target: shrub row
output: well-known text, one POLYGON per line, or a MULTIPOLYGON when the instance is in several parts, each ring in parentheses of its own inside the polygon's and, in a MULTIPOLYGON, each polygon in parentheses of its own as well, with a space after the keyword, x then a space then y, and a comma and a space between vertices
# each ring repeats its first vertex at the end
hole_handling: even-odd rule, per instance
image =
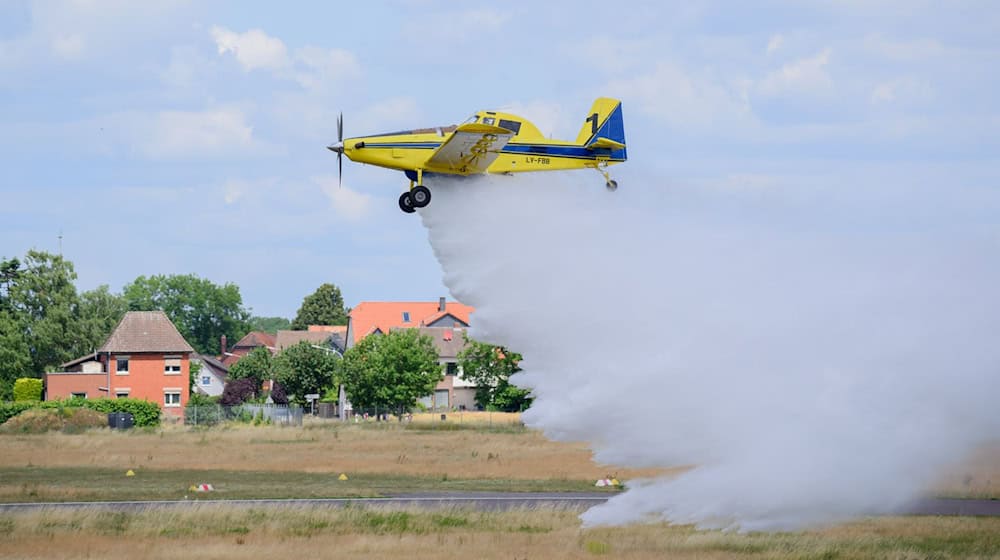
POLYGON ((107 399, 109 398, 89 399, 69 398, 71 399, 36 402, 17 402, 0 404, 0 424, 28 409, 34 408, 53 409, 79 407, 91 409, 101 413, 122 412, 131 413, 134 418, 134 426, 139 427, 160 425, 160 408, 158 404, 149 401, 129 398, 107 399))

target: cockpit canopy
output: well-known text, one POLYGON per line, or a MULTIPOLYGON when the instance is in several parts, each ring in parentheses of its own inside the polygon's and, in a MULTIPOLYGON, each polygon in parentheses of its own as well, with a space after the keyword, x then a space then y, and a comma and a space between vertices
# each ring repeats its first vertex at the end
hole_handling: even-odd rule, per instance
POLYGON ((531 123, 518 116, 510 114, 492 111, 483 111, 475 113, 461 124, 477 123, 500 127, 514 132, 515 136, 526 137, 542 137, 540 131, 531 123))

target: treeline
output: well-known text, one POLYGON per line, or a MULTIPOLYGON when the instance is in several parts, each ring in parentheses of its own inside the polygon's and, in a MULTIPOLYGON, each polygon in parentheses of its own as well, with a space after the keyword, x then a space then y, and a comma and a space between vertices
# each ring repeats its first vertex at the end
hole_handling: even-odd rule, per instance
POLYGON ((60 364, 95 351, 107 338, 126 311, 163 310, 189 343, 201 354, 218 355, 221 334, 234 343, 254 328, 271 332, 288 327, 303 329, 310 324, 346 324, 347 314, 339 288, 327 283, 305 298, 294 321, 278 317, 254 317, 244 303, 238 286, 231 283, 220 285, 192 274, 140 276, 122 288, 121 293, 113 293, 106 284, 92 290, 79 292, 76 287, 77 274, 72 263, 61 256, 32 250, 21 258, 0 258, 0 400, 10 400, 14 381, 22 377, 40 377, 43 372, 56 370, 60 364))

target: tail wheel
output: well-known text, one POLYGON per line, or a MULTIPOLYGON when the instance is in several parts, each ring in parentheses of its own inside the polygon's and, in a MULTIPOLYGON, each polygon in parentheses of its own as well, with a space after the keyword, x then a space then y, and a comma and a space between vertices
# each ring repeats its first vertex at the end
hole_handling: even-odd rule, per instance
POLYGON ((606 184, 606 188, 607 188, 609 192, 613 192, 617 190, 618 186, 617 182, 614 180, 608 180, 606 184))
POLYGON ((411 213, 415 212, 414 202, 410 192, 408 191, 402 194, 399 198, 399 206, 402 211, 406 213, 411 213))
POLYGON ((431 193, 427 187, 421 185, 416 187, 411 191, 412 205, 415 208, 422 208, 427 206, 431 200, 431 193))

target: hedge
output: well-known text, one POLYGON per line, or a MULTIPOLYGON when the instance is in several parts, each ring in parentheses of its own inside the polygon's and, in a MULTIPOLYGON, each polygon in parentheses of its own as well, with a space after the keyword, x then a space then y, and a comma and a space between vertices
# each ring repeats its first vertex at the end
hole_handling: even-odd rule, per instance
POLYGON ((125 398, 110 399, 106 398, 92 399, 70 398, 69 399, 37 402, 17 402, 0 404, 0 424, 30 408, 41 408, 45 409, 75 407, 83 407, 104 413, 119 412, 133 413, 134 425, 138 427, 160 425, 160 409, 159 404, 144 400, 125 398))
POLYGON ((35 378, 20 378, 15 381, 13 388, 14 402, 40 401, 42 393, 42 380, 35 378))

